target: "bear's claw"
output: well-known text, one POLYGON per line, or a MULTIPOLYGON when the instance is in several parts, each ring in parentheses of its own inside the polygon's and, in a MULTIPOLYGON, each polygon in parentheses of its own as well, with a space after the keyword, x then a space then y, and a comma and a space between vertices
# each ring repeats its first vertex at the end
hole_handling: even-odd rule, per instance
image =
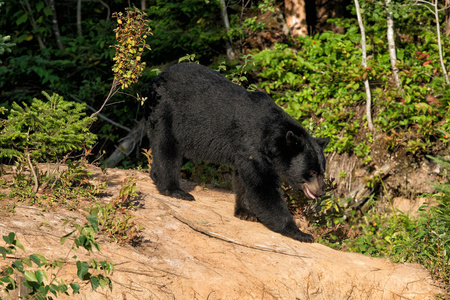
POLYGON ((235 217, 240 218, 238 219, 254 222, 258 222, 258 221, 257 217, 253 214, 247 211, 241 209, 235 212, 235 217))

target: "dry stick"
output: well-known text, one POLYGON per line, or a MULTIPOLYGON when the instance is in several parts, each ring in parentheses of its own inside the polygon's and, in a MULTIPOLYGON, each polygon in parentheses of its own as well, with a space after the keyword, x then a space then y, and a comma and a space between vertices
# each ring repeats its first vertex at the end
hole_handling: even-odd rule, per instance
MULTIPOLYGON (((354 0, 357 15, 358 23, 360 28, 361 34, 362 57, 362 65, 366 68, 367 68, 366 45, 366 38, 365 33, 364 26, 361 15, 360 8, 358 0, 354 0)), ((374 131, 373 122, 372 124, 371 107, 371 94, 368 76, 367 76, 364 81, 365 88, 366 94, 366 116, 369 130, 372 132, 374 131)))
POLYGON ((401 82, 399 76, 399 71, 396 65, 397 63, 396 50, 394 32, 394 19, 393 15, 392 10, 391 0, 386 0, 387 12, 387 37, 389 48, 389 53, 393 77, 398 91, 402 92, 401 82))
POLYGON ((39 183, 37 175, 34 167, 31 161, 30 154, 27 147, 25 150, 25 152, 28 164, 30 168, 30 170, 33 176, 35 185, 33 189, 34 194, 35 193, 38 191, 39 187, 39 183))
MULTIPOLYGON (((98 116, 100 118, 114 125, 115 126, 127 131, 127 132, 131 132, 133 130, 129 128, 118 123, 99 113, 98 116)), ((97 112, 97 110, 76 97, 74 95, 70 94, 69 96, 79 103, 84 103, 86 106, 88 108, 94 112, 97 112)))
MULTIPOLYGON (((0 223, 0 226, 5 228, 10 229, 21 232, 26 231, 31 231, 45 234, 53 236, 60 238, 64 237, 63 236, 55 234, 50 232, 39 230, 28 228, 23 228, 11 226, 8 226, 4 224, 0 223)), ((67 238, 71 239, 75 239, 74 237, 70 237, 70 236, 67 238)))
POLYGON ((229 243, 248 248, 262 251, 275 253, 290 256, 303 258, 307 258, 309 257, 296 254, 292 254, 284 252, 282 252, 269 248, 258 246, 249 245, 229 238, 214 232, 209 231, 194 224, 190 221, 182 217, 173 209, 168 205, 166 200, 161 197, 152 194, 148 196, 151 196, 157 200, 169 211, 172 216, 181 222, 187 225, 194 230, 203 234, 207 236, 221 240, 229 243))

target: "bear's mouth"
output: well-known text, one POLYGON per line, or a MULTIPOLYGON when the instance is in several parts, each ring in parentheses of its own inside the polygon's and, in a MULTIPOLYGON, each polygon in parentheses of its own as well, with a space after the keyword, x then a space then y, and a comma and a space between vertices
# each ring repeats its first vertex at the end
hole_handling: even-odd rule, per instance
POLYGON ((316 199, 316 197, 308 188, 306 184, 303 184, 302 187, 305 194, 306 195, 310 198, 312 199, 316 199))

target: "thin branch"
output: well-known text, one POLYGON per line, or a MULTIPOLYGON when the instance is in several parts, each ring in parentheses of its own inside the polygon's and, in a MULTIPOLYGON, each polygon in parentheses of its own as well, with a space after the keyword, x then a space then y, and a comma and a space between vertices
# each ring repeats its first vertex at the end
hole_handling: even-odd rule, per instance
POLYGON ((112 86, 108 95, 106 99, 100 109, 94 113, 90 116, 92 118, 97 116, 102 110, 105 106, 108 101, 118 92, 120 88, 118 87, 120 84, 118 80, 114 79, 112 86))
POLYGON ((27 147, 25 150, 26 158, 27 158, 27 162, 30 168, 30 170, 33 176, 34 182, 35 186, 34 184, 33 192, 35 193, 38 191, 39 187, 39 183, 35 168, 34 167, 31 161, 30 154, 27 147))
MULTIPOLYGON (((127 132, 131 132, 131 129, 118 123, 99 113, 98 116, 100 118, 114 125, 115 126, 127 131, 127 132)), ((97 110, 91 106, 87 104, 73 95, 71 93, 70 97, 76 101, 80 103, 85 103, 86 107, 95 112, 97 112, 97 110)))
POLYGON ((27 13, 29 17, 31 24, 33 28, 34 33, 36 36, 41 50, 47 48, 42 39, 41 36, 37 30, 37 27, 36 22, 32 13, 32 11, 29 3, 28 0, 20 0, 20 2, 22 6, 27 13), (25 6, 24 4, 25 2, 25 6))
MULTIPOLYGON (((362 65, 367 69, 366 39, 364 26, 361 15, 360 8, 358 0, 354 0, 355 4, 358 22, 360 28, 361 34, 362 56, 362 65)), ((369 130, 373 132, 374 130, 371 113, 371 102, 372 102, 369 82, 368 77, 368 75, 364 81, 364 82, 366 94, 366 116, 369 130)))
POLYGON ((111 14, 109 5, 103 1, 101 0, 96 0, 100 3, 107 9, 107 16, 106 21, 109 21, 110 17, 111 14))

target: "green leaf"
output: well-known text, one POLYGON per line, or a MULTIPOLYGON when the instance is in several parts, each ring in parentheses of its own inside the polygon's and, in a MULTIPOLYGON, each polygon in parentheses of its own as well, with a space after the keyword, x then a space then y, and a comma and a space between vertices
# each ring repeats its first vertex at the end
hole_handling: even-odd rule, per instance
POLYGON ((73 290, 73 294, 75 294, 79 293, 80 287, 81 286, 77 283, 70 283, 70 285, 73 290))
POLYGON ((0 277, 0 281, 10 284, 11 284, 13 291, 15 288, 16 284, 15 280, 11 277, 10 276, 6 276, 1 278, 0 277))
POLYGON ((38 281, 36 277, 34 272, 29 270, 27 270, 23 272, 25 279, 28 281, 34 282, 38 282, 38 281))
POLYGON ((77 261, 76 263, 78 271, 77 270, 77 275, 81 280, 85 280, 85 275, 88 274, 89 266, 90 265, 86 262, 77 261))
POLYGON ((45 12, 43 13, 47 16, 48 16, 52 15, 52 11, 50 7, 46 6, 43 11, 45 12))
POLYGON ((43 284, 43 282, 44 278, 48 278, 47 277, 45 272, 41 270, 37 270, 36 272, 35 270, 35 276, 39 284, 43 284))
POLYGON ((99 283, 101 288, 104 289, 104 288, 108 282, 108 278, 106 278, 102 276, 101 278, 100 276, 99 283))
POLYGON ((99 285, 99 281, 97 277, 96 276, 92 276, 90 279, 91 285, 93 290, 96 291, 96 289, 97 289, 99 285))
POLYGON ((73 231, 63 236, 60 240, 61 245, 64 244, 64 243, 69 236, 73 234, 76 230, 73 231))
POLYGON ((15 234, 14 232, 10 232, 8 236, 3 236, 3 238, 6 243, 10 245, 12 245, 14 240, 15 240, 15 234))
POLYGON ((32 267, 32 261, 28 258, 24 258, 23 260, 22 258, 22 262, 26 264, 27 266, 32 267))
POLYGON ((23 14, 23 15, 19 17, 16 21, 16 25, 19 25, 26 22, 28 19, 28 18, 27 14, 23 14))
POLYGON ((5 260, 6 258, 6 256, 8 252, 6 248, 2 247, 0 247, 0 252, 2 255, 5 260))
POLYGON ((90 223, 94 229, 95 232, 98 232, 98 220, 96 216, 94 215, 89 215, 87 218, 87 219, 90 223))
POLYGON ((23 265, 22 261, 18 260, 16 261, 12 264, 12 267, 20 272, 23 272, 23 265))

